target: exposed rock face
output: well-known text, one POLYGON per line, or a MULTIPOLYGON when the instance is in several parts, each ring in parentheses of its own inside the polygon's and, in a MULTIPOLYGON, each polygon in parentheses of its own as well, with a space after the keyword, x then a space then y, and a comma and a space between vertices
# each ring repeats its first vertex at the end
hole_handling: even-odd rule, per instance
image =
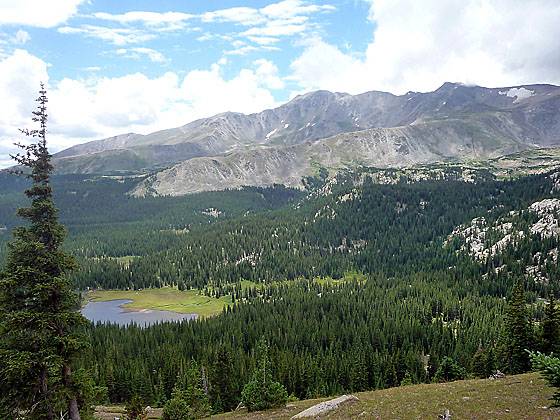
MULTIPOLYGON (((458 238, 461 242, 460 251, 465 252, 478 261, 484 262, 501 253, 509 247, 517 247, 522 240, 532 234, 542 239, 560 237, 560 199, 552 198, 542 200, 534 203, 524 210, 510 212, 508 216, 499 219, 491 224, 483 217, 473 219, 470 224, 457 227, 447 239, 446 245, 458 238)), ((548 263, 556 264, 558 260, 558 248, 551 248, 542 253, 537 251, 532 257, 532 264, 525 266, 525 274, 534 281, 544 283, 549 282, 543 269, 548 263)), ((494 269, 497 272, 507 268, 503 265, 494 269)))
MULTIPOLYGON (((56 158, 80 157, 97 153, 127 150, 145 160, 146 167, 182 161, 197 156, 212 156, 229 152, 248 146, 263 145, 292 145, 321 139, 343 133, 368 129, 406 126, 432 120, 460 119, 468 120, 472 115, 494 117, 497 112, 501 117, 487 123, 508 137, 511 131, 526 144, 552 145, 560 143, 560 88, 552 85, 535 85, 494 89, 450 83, 446 83, 436 91, 428 93, 411 92, 400 96, 375 91, 353 96, 348 94, 319 91, 299 96, 277 108, 249 115, 230 112, 195 121, 180 127, 143 135, 130 133, 75 146, 57 154, 56 158)), ((66 172, 64 161, 57 163, 58 170, 66 172)), ((107 170, 121 170, 115 161, 107 170)), ((80 168, 75 158, 73 170, 77 172, 80 168)))
POLYGON ((361 166, 372 166, 380 168, 399 168, 420 164, 457 159, 473 159, 499 156, 505 153, 521 150, 528 147, 510 133, 511 137, 507 137, 478 121, 466 122, 452 119, 443 121, 430 121, 409 126, 371 129, 337 135, 326 139, 290 146, 261 147, 238 151, 221 156, 190 159, 158 173, 147 179, 135 189, 133 195, 180 195, 203 191, 236 188, 247 185, 262 186, 281 184, 293 187, 302 187, 302 178, 313 174, 318 165, 336 170, 361 166), (475 140, 464 133, 479 131, 479 137, 475 140))
POLYGON ((357 397, 353 395, 343 395, 343 396, 327 401, 317 404, 293 416, 292 419, 309 418, 315 418, 326 414, 330 412, 339 408, 340 406, 358 401, 357 397))
POLYGON ((498 219, 494 224, 489 224, 483 216, 473 219, 469 225, 457 227, 449 236, 446 243, 449 243, 456 238, 460 238, 462 242, 461 249, 479 261, 485 261, 490 257, 497 255, 509 245, 513 245, 529 233, 543 238, 560 237, 559 221, 560 217, 560 199, 552 198, 536 202, 530 205, 529 208, 520 212, 516 211, 510 213, 507 219, 498 219), (524 213, 532 213, 539 216, 538 220, 528 225, 528 232, 517 229, 524 213))

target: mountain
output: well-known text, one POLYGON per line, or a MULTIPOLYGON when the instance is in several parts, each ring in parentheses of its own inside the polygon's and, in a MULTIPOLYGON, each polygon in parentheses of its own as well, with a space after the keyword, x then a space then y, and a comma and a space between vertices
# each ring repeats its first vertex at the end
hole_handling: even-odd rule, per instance
POLYGON ((302 177, 313 175, 319 166, 335 169, 359 165, 385 167, 398 167, 440 161, 498 157, 506 154, 533 148, 560 145, 560 87, 551 85, 534 85, 500 88, 487 88, 446 82, 436 91, 427 93, 409 92, 401 96, 374 91, 356 95, 318 91, 299 96, 280 107, 249 115, 229 112, 194 121, 181 127, 160 131, 147 135, 127 134, 74 146, 55 155, 55 166, 58 173, 74 173, 157 172, 135 190, 135 194, 179 195, 204 190, 234 188, 243 185, 270 185, 276 182, 300 187, 302 177))

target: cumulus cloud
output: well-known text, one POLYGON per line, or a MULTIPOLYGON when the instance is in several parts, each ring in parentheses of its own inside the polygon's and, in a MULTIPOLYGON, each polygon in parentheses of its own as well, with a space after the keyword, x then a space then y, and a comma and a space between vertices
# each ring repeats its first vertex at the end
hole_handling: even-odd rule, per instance
POLYGON ((413 0, 376 0, 371 2, 369 18, 376 26, 367 49, 360 55, 344 52, 318 38, 308 41, 303 52, 292 64, 292 78, 304 89, 328 89, 356 93, 372 89, 403 93, 409 90, 430 91, 447 81, 494 86, 503 86, 527 83, 560 82, 560 24, 560 3, 554 0, 497 0, 489 3, 476 0, 428 0, 420 2, 413 0))
POLYGON ((5 24, 15 24, 47 28, 53 27, 63 23, 77 12, 79 5, 86 0, 57 0, 55 5, 51 1, 41 0, 0 0, 0 25, 5 24))
POLYGON ((5 106, 0 116, 0 166, 6 166, 8 152, 13 151, 12 142, 21 137, 16 129, 29 126, 31 113, 35 106, 34 100, 40 80, 48 83, 49 107, 49 142, 53 150, 59 150, 80 142, 127 132, 147 133, 184 124, 195 119, 226 111, 255 112, 278 105, 270 91, 283 88, 283 83, 278 74, 278 68, 269 60, 257 60, 231 78, 224 78, 222 68, 228 62, 224 58, 210 68, 191 71, 183 77, 174 72, 168 72, 158 77, 151 78, 139 72, 119 77, 100 77, 93 75, 87 79, 75 79, 67 78, 49 83, 47 63, 23 50, 16 50, 13 54, 0 61, 0 99, 5 106))
POLYGON ((16 136, 18 133, 18 128, 22 128, 26 126, 29 120, 29 110, 33 109, 34 105, 34 100, 37 95, 37 89, 41 81, 48 82, 47 66, 45 62, 24 50, 16 49, 12 54, 8 56, 0 62, 0 101, 3 105, 0 115, 0 136, 16 136))
POLYGON ((232 7, 232 8, 217 10, 203 13, 200 17, 202 21, 207 23, 212 22, 226 22, 235 23, 247 26, 257 25, 264 22, 265 18, 260 14, 258 9, 247 7, 232 7))

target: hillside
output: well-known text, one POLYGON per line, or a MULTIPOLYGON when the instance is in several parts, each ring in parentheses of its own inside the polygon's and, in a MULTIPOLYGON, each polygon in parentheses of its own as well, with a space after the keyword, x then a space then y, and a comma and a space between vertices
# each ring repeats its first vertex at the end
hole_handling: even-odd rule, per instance
MULTIPOLYGON (((436 419, 448 409, 453 419, 492 418, 517 419, 537 419, 560 418, 560 409, 550 407, 551 403, 548 399, 553 392, 537 374, 514 375, 500 380, 469 380, 437 384, 424 384, 400 387, 377 391, 356 393, 359 401, 342 407, 320 418, 341 419, 358 418, 405 419, 409 418, 436 419)), ((218 419, 289 419, 294 415, 325 399, 299 401, 285 409, 259 413, 230 413, 212 417, 218 419)))
MULTIPOLYGON (((338 419, 361 418, 367 419, 376 418, 384 419, 409 418, 436 419, 448 409, 453 419, 492 418, 515 419, 547 419, 560 418, 560 408, 550 408, 551 403, 549 399, 553 392, 537 373, 510 376, 497 380, 467 380, 448 383, 412 385, 368 392, 355 393, 359 401, 344 405, 320 418, 338 419)), ((214 419, 287 419, 312 406, 327 399, 321 399, 297 401, 288 404, 286 408, 252 413, 247 413, 245 409, 210 417, 214 419)), ((122 407, 104 408, 99 407, 97 413, 98 419, 112 419, 122 413, 122 407)), ((160 418, 160 410, 155 410, 150 418, 160 418)))

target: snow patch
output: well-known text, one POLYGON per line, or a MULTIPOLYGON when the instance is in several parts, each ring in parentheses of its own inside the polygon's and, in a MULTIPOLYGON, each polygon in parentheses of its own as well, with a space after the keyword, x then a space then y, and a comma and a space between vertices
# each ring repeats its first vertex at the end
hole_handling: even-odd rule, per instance
POLYGON ((265 135, 266 139, 268 139, 277 132, 277 129, 275 129, 271 131, 267 134, 266 133, 266 137, 265 135))

